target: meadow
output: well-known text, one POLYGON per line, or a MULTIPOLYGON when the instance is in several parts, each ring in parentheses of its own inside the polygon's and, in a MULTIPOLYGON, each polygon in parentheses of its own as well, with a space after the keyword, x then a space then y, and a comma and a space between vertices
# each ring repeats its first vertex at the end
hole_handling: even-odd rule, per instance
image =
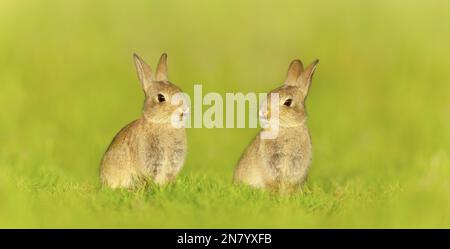
POLYGON ((0 227, 65 228, 120 228, 377 228, 450 227, 450 59, 450 2, 437 0, 423 1, 390 0, 374 1, 345 0, 341 1, 199 1, 112 1, 0 0, 0 227), (300 57, 305 64, 320 59, 307 103, 309 118, 308 123, 313 142, 313 161, 307 184, 300 192, 290 196, 282 196, 231 184, 233 169, 242 152, 259 129, 188 129, 188 154, 186 163, 177 181, 166 187, 116 191, 100 188, 98 177, 100 159, 114 135, 126 124, 140 116, 143 98, 132 60, 132 52, 137 52, 154 67, 161 53, 168 52, 170 80, 192 95, 194 84, 202 84, 204 92, 266 92, 282 84, 290 60, 300 57))

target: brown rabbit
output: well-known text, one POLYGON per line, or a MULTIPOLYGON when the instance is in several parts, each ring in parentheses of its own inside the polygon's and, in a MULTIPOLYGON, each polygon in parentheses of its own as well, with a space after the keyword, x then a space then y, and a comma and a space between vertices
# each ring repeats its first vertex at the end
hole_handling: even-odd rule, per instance
MULTIPOLYGON (((310 136, 306 123, 307 116, 305 108, 305 102, 311 83, 312 77, 319 60, 315 60, 311 65, 304 69, 301 60, 293 60, 290 65, 284 85, 269 92, 266 103, 270 103, 272 97, 272 93, 278 94, 277 109, 279 113, 278 126, 278 135, 273 139, 263 139, 262 132, 273 128, 269 127, 263 128, 253 140, 240 159, 234 173, 234 183, 243 183, 257 188, 270 189, 275 191, 286 192, 293 190, 302 185, 305 180, 312 156, 312 149, 310 136)), ((267 111, 262 109, 260 113, 261 122, 271 120, 270 113, 271 109, 267 107, 267 111)))
POLYGON ((103 185, 113 188, 129 188, 150 180, 159 185, 173 181, 183 166, 186 155, 186 136, 184 127, 175 125, 174 121, 183 122, 188 110, 187 106, 173 100, 183 92, 178 87, 168 81, 167 70, 167 56, 164 52, 160 59, 155 74, 153 74, 149 65, 141 59, 138 55, 134 54, 134 60, 140 82, 145 94, 145 99, 142 117, 132 122, 126 126, 116 135, 103 157, 100 168, 100 178, 103 185))

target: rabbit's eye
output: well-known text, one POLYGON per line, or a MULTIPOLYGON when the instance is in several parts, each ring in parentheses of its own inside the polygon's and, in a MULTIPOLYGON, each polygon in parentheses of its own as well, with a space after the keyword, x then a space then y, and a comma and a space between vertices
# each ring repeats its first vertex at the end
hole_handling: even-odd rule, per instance
POLYGON ((284 105, 290 107, 292 104, 292 99, 287 99, 284 103, 284 105))
POLYGON ((158 93, 157 98, 159 102, 163 102, 166 101, 165 96, 163 94, 159 94, 158 93))

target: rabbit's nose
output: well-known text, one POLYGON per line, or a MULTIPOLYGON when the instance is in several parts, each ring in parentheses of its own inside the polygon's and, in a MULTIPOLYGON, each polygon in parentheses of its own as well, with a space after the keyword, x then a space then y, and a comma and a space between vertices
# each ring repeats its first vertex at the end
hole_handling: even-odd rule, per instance
POLYGON ((181 114, 184 115, 188 115, 190 112, 190 108, 186 106, 182 107, 181 107, 180 111, 181 109, 181 114))
POLYGON ((261 117, 265 117, 267 112, 268 111, 262 110, 259 111, 259 116, 261 117))
POLYGON ((270 111, 268 110, 260 110, 260 117, 263 118, 270 118, 270 111))

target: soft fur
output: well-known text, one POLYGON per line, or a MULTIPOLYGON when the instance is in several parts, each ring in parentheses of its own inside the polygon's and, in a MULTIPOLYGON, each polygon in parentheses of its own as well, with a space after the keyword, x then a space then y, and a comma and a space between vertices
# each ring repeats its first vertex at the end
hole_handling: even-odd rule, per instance
POLYGON ((149 66, 135 53, 134 59, 139 79, 145 94, 145 99, 142 118, 132 122, 126 126, 116 135, 103 157, 100 168, 100 178, 103 185, 113 188, 130 188, 148 181, 161 185, 165 184, 174 180, 184 164, 186 153, 186 136, 184 127, 180 128, 174 127, 171 122, 172 115, 179 115, 180 122, 186 116, 188 109, 180 104, 171 104, 171 97, 182 92, 178 87, 168 81, 167 72, 167 54, 162 55, 154 75, 149 66), (165 101, 161 102, 160 93, 164 96, 165 101))
MULTIPOLYGON (((310 135, 306 123, 307 116, 305 108, 305 101, 310 87, 313 74, 318 63, 318 59, 304 70, 301 60, 295 60, 291 62, 284 85, 275 89, 268 94, 267 103, 271 101, 271 93, 279 93, 279 127, 278 136, 274 139, 261 139, 261 132, 268 129, 272 129, 270 126, 260 131, 245 151, 238 163, 235 169, 234 176, 234 182, 247 184, 253 187, 283 192, 290 192, 296 189, 304 183, 312 158, 312 148, 310 135), (285 105, 288 99, 292 100, 290 106, 285 105)), ((270 122, 270 104, 267 104, 267 111, 260 112, 261 119, 270 122)))

